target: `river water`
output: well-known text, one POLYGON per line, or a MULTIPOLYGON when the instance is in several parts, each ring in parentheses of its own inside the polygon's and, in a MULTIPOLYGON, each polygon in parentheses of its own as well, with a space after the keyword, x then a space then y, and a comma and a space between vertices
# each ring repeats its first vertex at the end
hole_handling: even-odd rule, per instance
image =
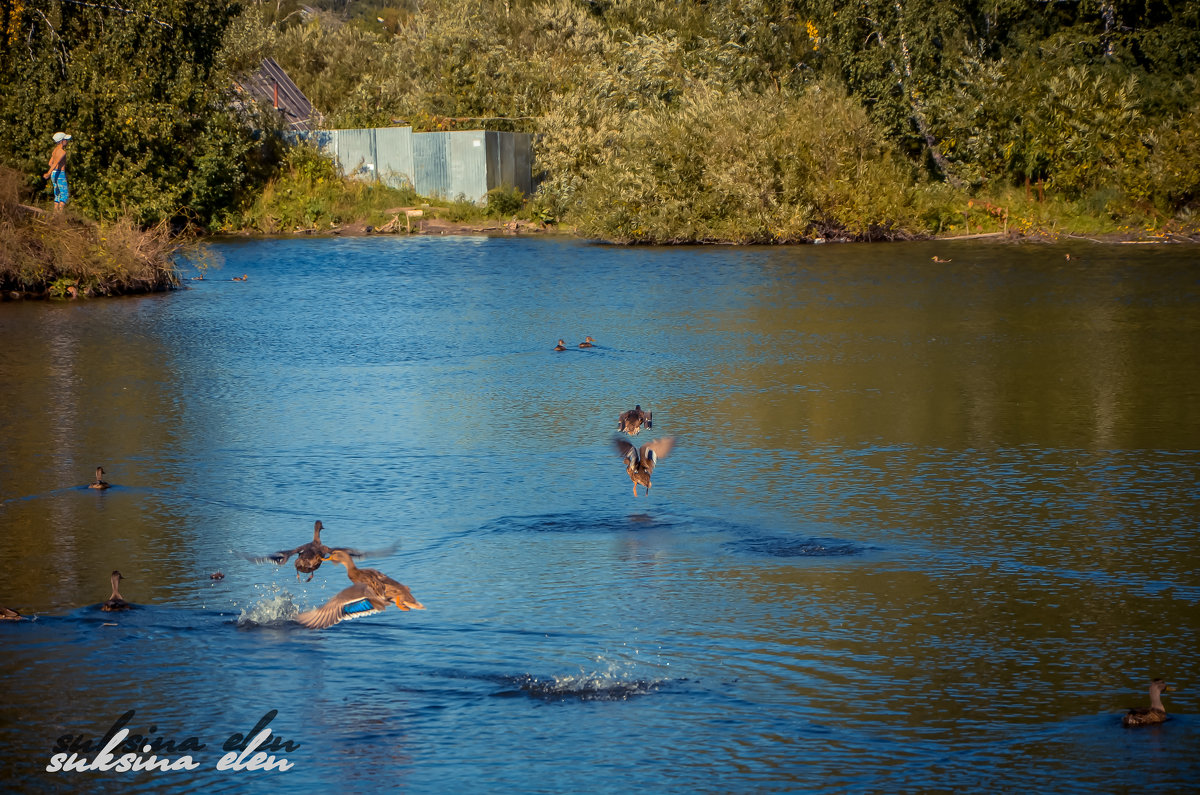
POLYGON ((1129 790, 1192 791, 1200 784, 1200 262, 1195 247, 938 243, 770 248, 631 249, 552 239, 391 237, 217 242, 222 265, 173 295, 0 306, 0 523, 5 538, 0 603, 35 619, 0 623, 0 791, 596 792, 1129 790), (367 562, 409 586, 427 610, 381 613, 312 632, 289 619, 347 586, 346 570, 330 561, 303 583, 292 569, 245 559, 307 542, 318 519, 326 542, 380 552, 367 562), (155 738, 158 758, 191 757, 195 769, 46 772, 56 755, 98 740, 131 709, 124 729, 155 738), (613 444, 617 414, 641 403, 654 423, 634 441, 674 436, 648 496, 635 496, 613 444), (218 770, 224 752, 263 719, 288 770, 218 770), (1122 729, 1123 709, 1148 704, 1148 680, 1161 675, 1178 689, 1164 697, 1172 719, 1158 728, 1122 729), (134 612, 101 613, 114 568, 134 612), (100 464, 111 489, 86 489, 100 464))

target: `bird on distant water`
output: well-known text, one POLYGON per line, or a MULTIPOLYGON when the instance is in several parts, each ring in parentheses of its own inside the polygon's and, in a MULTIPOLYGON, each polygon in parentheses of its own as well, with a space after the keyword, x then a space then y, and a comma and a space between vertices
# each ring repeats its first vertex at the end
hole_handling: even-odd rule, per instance
POLYGON ((124 578, 119 571, 114 570, 111 575, 112 593, 109 599, 102 604, 100 610, 107 612, 113 612, 131 609, 135 606, 122 598, 118 589, 119 581, 124 578))
POLYGON ((415 599, 407 587, 375 569, 357 567, 351 557, 343 550, 334 550, 323 560, 339 562, 346 567, 347 575, 353 584, 337 594, 322 606, 299 614, 295 619, 304 626, 314 629, 323 629, 342 621, 381 612, 391 603, 403 611, 425 609, 424 605, 415 599))
POLYGON ((585 341, 581 342, 578 347, 581 348, 592 348, 595 341, 591 336, 586 336, 585 341))
POLYGON ((635 436, 641 431, 643 424, 645 428, 652 428, 652 412, 645 412, 638 403, 634 409, 626 411, 620 414, 618 418, 618 430, 635 436))
MULTIPOLYGON (((285 564, 292 556, 296 554, 295 567, 299 581, 301 573, 309 573, 307 581, 312 580, 316 570, 320 567, 322 562, 334 550, 321 542, 322 522, 318 519, 314 524, 312 541, 292 549, 279 551, 263 556, 245 556, 249 561, 257 563, 271 562, 281 565, 285 564)), ((395 544, 391 548, 375 553, 370 553, 348 548, 340 548, 350 556, 360 558, 378 554, 385 554, 396 549, 395 544)))
POLYGON ((559 339, 556 345, 553 350, 556 351, 563 351, 567 350, 564 339, 559 339))
POLYGON ((19 612, 10 608, 0 606, 0 621, 21 621, 23 618, 19 612))
POLYGON ((637 488, 639 484, 645 487, 647 497, 651 487, 651 474, 658 461, 669 453, 674 445, 674 438, 666 437, 646 443, 639 449, 629 442, 618 437, 614 437, 614 445, 625 461, 626 471, 632 482, 634 497, 638 496, 637 488))
POLYGON ((244 274, 243 276, 239 277, 232 277, 231 280, 234 281, 247 281, 248 279, 248 275, 244 274))
POLYGON ((105 472, 103 468, 97 465, 95 472, 95 481, 87 486, 91 489, 98 489, 102 490, 110 487, 109 483, 103 480, 103 476, 105 472))
POLYGON ((1149 690, 1150 698, 1150 708, 1135 708, 1129 709, 1122 719, 1122 725, 1126 727, 1133 727, 1160 724, 1167 720, 1167 714, 1161 699, 1162 692, 1170 692, 1175 689, 1161 679, 1156 679, 1151 682, 1149 690))

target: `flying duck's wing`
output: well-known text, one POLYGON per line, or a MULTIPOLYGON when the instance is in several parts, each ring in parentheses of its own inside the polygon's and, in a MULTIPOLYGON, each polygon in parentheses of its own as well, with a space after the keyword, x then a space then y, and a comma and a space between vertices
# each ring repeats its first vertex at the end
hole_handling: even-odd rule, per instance
POLYGON ((640 453, 642 459, 651 469, 662 458, 666 456, 672 449, 674 445, 674 437, 665 437, 647 443, 641 448, 640 453))
MULTIPOLYGON (((340 547, 331 549, 341 550, 345 552, 355 559, 385 557, 392 554, 398 550, 401 545, 399 541, 396 541, 386 547, 369 550, 361 550, 353 548, 340 547)), ((329 553, 328 551, 322 557, 328 557, 329 553)))
POLYGON ((256 563, 261 563, 272 562, 281 565, 287 562, 290 557, 300 551, 305 545, 289 550, 283 550, 266 555, 260 556, 242 555, 246 560, 256 563))
POLYGON ((637 448, 629 442, 618 437, 613 439, 613 443, 615 448, 622 457, 631 463, 636 462, 638 454, 637 448))
POLYGON ((367 585, 354 584, 341 591, 320 607, 303 612, 296 616, 296 621, 310 629, 323 629, 342 621, 382 612, 388 603, 367 585))

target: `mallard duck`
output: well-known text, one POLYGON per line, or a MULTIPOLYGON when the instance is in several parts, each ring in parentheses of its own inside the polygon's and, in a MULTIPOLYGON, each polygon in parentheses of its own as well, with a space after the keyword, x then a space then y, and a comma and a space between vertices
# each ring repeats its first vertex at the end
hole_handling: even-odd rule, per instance
POLYGON ((581 348, 592 348, 595 341, 591 336, 586 336, 585 341, 581 342, 578 347, 581 348))
POLYGON ((231 281, 244 281, 248 280, 248 275, 244 275, 241 277, 232 277, 231 281))
MULTIPOLYGON (((282 550, 263 556, 246 556, 249 561, 257 563, 271 562, 281 565, 285 564, 292 556, 296 556, 295 565, 297 581, 304 572, 310 575, 306 581, 311 581, 316 571, 321 565, 323 558, 331 552, 331 548, 323 544, 320 537, 324 525, 320 520, 316 520, 314 524, 312 541, 295 548, 287 550, 282 550)), ((354 554, 362 554, 355 551, 350 551, 354 554)))
POLYGON ((115 570, 111 573, 112 594, 109 599, 101 605, 101 610, 108 612, 120 611, 132 609, 134 606, 123 599, 119 593, 118 587, 119 581, 124 578, 119 571, 115 570))
POLYGON ((414 598, 407 587, 375 569, 357 567, 351 556, 344 551, 335 549, 323 560, 339 562, 346 567, 347 575, 353 584, 337 594, 322 606, 299 614, 296 620, 305 626, 314 629, 326 628, 341 621, 381 612, 391 603, 401 610, 424 610, 424 606, 414 598))
POLYGON ((1175 690, 1162 679, 1156 679, 1151 682, 1149 690, 1150 698, 1150 708, 1135 708, 1129 709, 1122 719, 1122 725, 1126 727, 1135 727, 1163 723, 1167 718, 1167 714, 1161 699, 1161 693, 1175 690))
POLYGON ((931 258, 933 262, 940 263, 948 263, 953 260, 940 258, 940 257, 935 255, 931 258))
POLYGON ((23 619, 23 616, 17 611, 6 607, 0 606, 0 620, 15 621, 19 621, 23 619))
POLYGON ((91 489, 106 489, 110 487, 109 483, 103 480, 103 475, 106 473, 102 467, 98 466, 95 471, 95 481, 87 487, 91 489))
MULTIPOLYGON (((323 527, 322 521, 314 521, 313 540, 294 549, 278 551, 264 556, 244 556, 250 561, 256 563, 272 562, 283 566, 292 555, 296 555, 295 565, 299 581, 301 573, 309 573, 307 582, 312 580, 316 570, 321 566, 322 561, 334 549, 323 544, 320 537, 323 527)), ((338 548, 354 558, 360 558, 388 554, 398 548, 398 544, 394 544, 383 550, 366 552, 349 548, 338 548)))
POLYGON ((627 473, 633 483, 633 495, 638 497, 637 488, 639 484, 645 486, 647 497, 651 486, 651 474, 659 459, 665 457, 674 446, 674 438, 666 437, 646 443, 639 449, 626 440, 616 437, 613 444, 625 460, 627 473))
POLYGON ((633 410, 629 410, 620 414, 618 418, 618 430, 635 436, 639 433, 643 425, 646 428, 652 428, 652 412, 645 412, 638 403, 633 410))
POLYGON ((556 346, 553 350, 556 351, 563 351, 567 350, 565 343, 563 339, 559 339, 556 346))

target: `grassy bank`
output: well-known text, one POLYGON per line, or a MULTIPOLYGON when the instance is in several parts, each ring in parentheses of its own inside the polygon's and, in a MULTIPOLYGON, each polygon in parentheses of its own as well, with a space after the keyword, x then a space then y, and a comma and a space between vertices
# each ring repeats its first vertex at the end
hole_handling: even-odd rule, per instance
POLYGON ((5 300, 27 297, 44 298, 64 298, 156 292, 178 287, 179 279, 171 260, 176 247, 165 224, 145 230, 128 219, 99 224, 78 216, 69 210, 57 213, 28 205, 20 194, 25 178, 18 172, 0 167, 0 292, 5 300))

